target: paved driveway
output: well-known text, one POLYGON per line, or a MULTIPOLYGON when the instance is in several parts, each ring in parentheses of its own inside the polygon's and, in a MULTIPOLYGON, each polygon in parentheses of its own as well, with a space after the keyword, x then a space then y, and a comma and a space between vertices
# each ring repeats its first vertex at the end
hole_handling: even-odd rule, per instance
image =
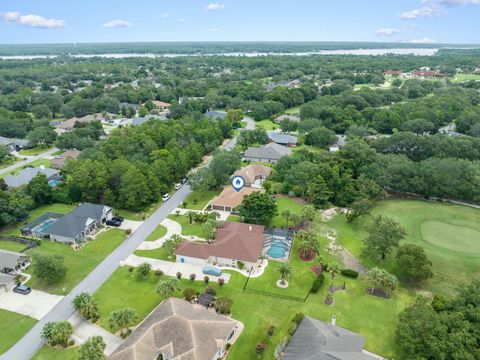
POLYGON ((26 160, 18 162, 10 166, 3 169, 0 169, 0 174, 10 173, 11 172, 16 169, 24 166, 28 164, 37 160, 45 158, 51 155, 59 150, 56 147, 38 155, 32 156, 27 158, 26 160))
POLYGON ((125 219, 119 228, 122 229, 126 230, 127 229, 131 229, 133 233, 143 222, 141 221, 136 221, 125 219))
POLYGON ((6 310, 28 316, 38 320, 47 314, 64 296, 53 295, 37 290, 33 290, 30 294, 26 295, 18 294, 10 291, 0 296, 0 308, 6 310))

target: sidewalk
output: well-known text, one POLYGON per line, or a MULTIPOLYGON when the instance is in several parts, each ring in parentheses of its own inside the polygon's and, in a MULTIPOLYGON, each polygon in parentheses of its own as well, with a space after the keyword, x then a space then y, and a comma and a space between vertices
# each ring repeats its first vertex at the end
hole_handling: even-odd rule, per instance
POLYGON ((161 238, 157 240, 153 241, 145 241, 141 243, 137 250, 151 250, 159 248, 163 245, 165 241, 169 239, 175 234, 181 235, 182 228, 180 224, 170 219, 166 218, 160 223, 167 229, 167 233, 161 238))

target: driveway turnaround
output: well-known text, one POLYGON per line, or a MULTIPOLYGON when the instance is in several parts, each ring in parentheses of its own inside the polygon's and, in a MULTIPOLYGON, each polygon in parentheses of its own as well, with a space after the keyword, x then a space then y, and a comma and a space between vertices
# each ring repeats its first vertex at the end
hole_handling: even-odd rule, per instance
MULTIPOLYGON (((196 279, 201 281, 206 275, 202 270, 204 266, 202 265, 193 264, 176 262, 172 262, 168 261, 137 256, 132 254, 128 257, 124 263, 124 265, 127 265, 135 267, 143 263, 148 263, 152 266, 152 270, 161 270, 164 274, 175 277, 178 272, 182 273, 182 278, 189 279, 191 273, 196 275, 196 279)), ((218 278, 223 278, 226 284, 230 278, 230 274, 223 273, 221 276, 208 275, 210 281, 214 282, 218 282, 218 278)))
POLYGON ((152 241, 145 241, 139 245, 138 250, 151 250, 159 248, 163 245, 165 241, 169 239, 175 234, 180 235, 182 228, 180 224, 170 219, 166 218, 161 223, 167 230, 165 235, 159 239, 152 241))
POLYGON ((17 313, 34 318, 34 319, 38 320, 45 316, 48 313, 62 300, 63 296, 47 294, 49 293, 36 290, 32 290, 30 294, 26 295, 18 294, 10 291, 0 296, 0 308, 9 311, 17 313))
POLYGON ((105 352, 108 357, 119 346, 120 346, 123 340, 121 337, 112 334, 106 330, 97 325, 91 323, 87 321, 80 315, 77 312, 73 315, 68 320, 72 325, 74 329, 73 336, 74 339, 77 343, 82 344, 87 341, 89 337, 96 336, 101 336, 104 340, 106 344, 105 352))

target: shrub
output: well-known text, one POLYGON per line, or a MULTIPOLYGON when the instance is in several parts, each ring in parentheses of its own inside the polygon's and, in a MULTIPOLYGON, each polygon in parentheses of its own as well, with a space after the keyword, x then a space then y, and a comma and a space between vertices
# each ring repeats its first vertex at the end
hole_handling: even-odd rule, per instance
POLYGON ((260 342, 256 344, 256 353, 259 355, 263 354, 263 353, 265 350, 267 346, 266 343, 262 342, 260 342))
POLYGON ((210 280, 208 276, 206 276, 204 277, 204 281, 207 285, 208 284, 210 280))
POLYGON ((163 276, 164 274, 165 273, 161 270, 155 270, 155 275, 159 277, 163 276))
POLYGON ((303 320, 305 316, 303 313, 298 313, 294 316, 293 321, 297 326, 300 325, 300 324, 303 320))
POLYGON ((219 278, 218 281, 219 286, 223 286, 225 283, 225 282, 224 278, 219 278))
POLYGON ((70 346, 71 346, 75 345, 75 341, 74 340, 70 340, 68 344, 70 346))
POLYGON ((226 350, 228 351, 231 347, 232 346, 231 343, 227 343, 225 347, 226 350))
POLYGON ((322 286, 324 281, 324 275, 322 272, 320 275, 316 277, 313 283, 310 291, 312 292, 310 293, 317 293, 322 286))
POLYGON ((151 272, 152 268, 151 264, 147 263, 141 263, 136 269, 136 274, 138 278, 146 280, 149 276, 151 272))
POLYGON ((177 272, 176 275, 177 279, 179 279, 179 281, 182 277, 182 273, 181 272, 177 272))
POLYGON ((245 269, 245 263, 244 263, 241 261, 237 261, 237 268, 241 270, 245 269))
POLYGON ((273 335, 275 330, 275 326, 271 325, 268 330, 267 333, 267 335, 270 339, 273 335))
POLYGON ((227 315, 231 313, 231 307, 233 303, 233 300, 229 298, 225 297, 221 297, 216 299, 215 304, 215 308, 217 312, 223 315, 227 315))
POLYGON ((189 277, 191 281, 194 281, 196 278, 196 274, 195 273, 191 273, 189 277))
POLYGON ((352 269, 342 269, 340 273, 344 276, 351 278, 356 279, 358 278, 359 274, 358 272, 352 269))
POLYGON ((207 286, 205 290, 206 293, 214 296, 216 295, 216 291, 214 287, 210 286, 207 286))
POLYGON ((184 296, 187 301, 192 301, 196 296, 196 290, 192 288, 186 288, 183 293, 184 296))
POLYGON ((127 228, 125 231, 126 236, 127 235, 130 235, 132 233, 132 229, 131 228, 127 228))
POLYGON ((132 266, 128 266, 128 272, 131 273, 134 271, 134 267, 132 266))

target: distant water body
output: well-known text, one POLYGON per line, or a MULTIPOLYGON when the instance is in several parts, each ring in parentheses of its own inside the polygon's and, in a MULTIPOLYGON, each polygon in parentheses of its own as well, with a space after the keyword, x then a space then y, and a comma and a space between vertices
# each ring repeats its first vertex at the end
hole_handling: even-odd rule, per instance
MULTIPOLYGON (((216 56, 239 57, 253 57, 276 56, 301 56, 324 55, 364 55, 377 56, 389 54, 406 55, 411 54, 421 56, 434 56, 438 51, 438 49, 430 48, 400 48, 396 49, 363 49, 341 50, 325 50, 306 52, 295 52, 291 53, 283 52, 233 52, 200 54, 202 53, 182 54, 169 53, 165 54, 142 53, 104 54, 75 54, 70 56, 74 58, 110 58, 114 59, 131 58, 170 58, 196 56, 216 56)), ((55 58, 60 55, 20 55, 16 56, 13 55, 9 56, 0 56, 0 59, 7 60, 27 60, 38 59, 55 58)))

